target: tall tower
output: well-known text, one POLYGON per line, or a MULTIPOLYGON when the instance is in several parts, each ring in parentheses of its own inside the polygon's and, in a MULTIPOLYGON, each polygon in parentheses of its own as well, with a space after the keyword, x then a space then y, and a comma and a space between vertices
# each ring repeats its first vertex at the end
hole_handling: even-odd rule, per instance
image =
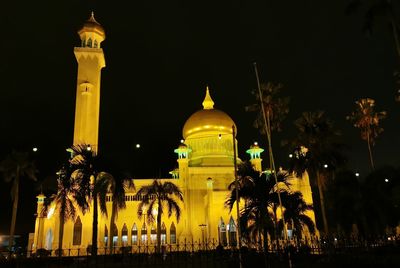
POLYGON ((78 31, 81 41, 81 47, 74 47, 74 53, 78 64, 77 85, 74 135, 73 144, 89 144, 96 153, 98 150, 98 138, 99 122, 101 70, 105 65, 105 60, 103 51, 101 47, 101 42, 105 40, 105 32, 102 26, 96 21, 92 12, 91 16, 84 24, 82 28, 78 31))

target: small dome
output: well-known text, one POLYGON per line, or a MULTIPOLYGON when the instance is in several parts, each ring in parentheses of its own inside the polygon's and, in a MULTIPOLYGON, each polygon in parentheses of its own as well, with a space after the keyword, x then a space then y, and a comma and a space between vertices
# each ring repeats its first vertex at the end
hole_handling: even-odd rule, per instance
POLYGON ((105 33, 104 29, 96 20, 94 16, 94 12, 92 12, 91 15, 91 17, 85 22, 83 26, 79 31, 79 33, 84 32, 95 32, 100 35, 104 37, 105 37, 105 33))
POLYGON ((223 134, 232 134, 232 126, 235 124, 231 117, 224 112, 220 110, 213 108, 214 103, 210 96, 208 87, 207 89, 206 96, 203 102, 203 110, 200 110, 191 115, 184 125, 183 130, 183 138, 185 139, 192 135, 199 136, 205 136, 223 134))

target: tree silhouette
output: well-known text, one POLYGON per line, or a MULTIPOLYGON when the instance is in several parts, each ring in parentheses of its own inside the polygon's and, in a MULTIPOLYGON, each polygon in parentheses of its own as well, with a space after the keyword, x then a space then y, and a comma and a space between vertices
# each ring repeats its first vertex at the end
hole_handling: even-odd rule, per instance
POLYGON ((324 116, 324 112, 320 111, 316 112, 304 112, 301 117, 294 121, 299 134, 291 141, 293 156, 290 160, 290 166, 289 170, 298 176, 302 176, 307 170, 313 182, 317 185, 318 189, 322 217, 325 235, 327 235, 329 230, 324 197, 324 192, 328 178, 338 167, 344 164, 345 159, 341 151, 344 147, 337 140, 340 133, 334 130, 332 123, 324 116))
POLYGON ((359 128, 361 132, 361 138, 367 142, 368 149, 370 162, 372 170, 374 169, 374 163, 372 151, 371 147, 375 145, 375 140, 384 130, 380 125, 380 121, 386 118, 386 111, 376 112, 374 110, 375 104, 375 100, 368 98, 360 99, 355 102, 356 106, 354 111, 350 115, 345 118, 352 122, 354 127, 359 128))
POLYGON ((15 227, 17 215, 19 196, 19 190, 21 179, 30 179, 36 181, 36 176, 37 170, 33 162, 31 161, 28 153, 22 152, 12 151, 0 164, 0 173, 2 173, 4 181, 12 183, 11 196, 13 203, 12 216, 11 221, 9 241, 9 250, 11 251, 13 248, 15 227))
POLYGON ((171 182, 161 182, 155 179, 151 185, 143 186, 138 190, 137 195, 143 199, 139 204, 138 209, 138 216, 140 220, 144 214, 146 214, 148 223, 152 223, 156 220, 157 226, 157 252, 160 252, 161 246, 161 219, 163 214, 165 213, 164 210, 166 207, 168 217, 171 217, 173 213, 174 213, 178 222, 179 222, 181 213, 181 209, 178 202, 180 201, 183 202, 183 195, 181 191, 178 186, 171 182), (156 213, 156 219, 154 217, 156 213))

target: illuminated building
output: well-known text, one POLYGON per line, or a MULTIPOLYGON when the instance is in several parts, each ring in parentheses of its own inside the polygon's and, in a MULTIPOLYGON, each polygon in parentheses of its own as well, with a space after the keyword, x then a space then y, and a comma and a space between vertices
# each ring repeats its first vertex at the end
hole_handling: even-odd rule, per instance
MULTIPOLYGON (((233 142, 238 143, 233 135, 233 125, 236 129, 234 121, 224 112, 214 108, 214 102, 207 87, 203 108, 191 115, 183 127, 183 141, 175 151, 177 155, 178 168, 171 172, 172 178, 164 179, 172 182, 179 186, 184 196, 184 202, 181 206, 182 210, 181 220, 177 222, 174 216, 170 218, 163 216, 161 238, 163 243, 171 244, 212 241, 216 244, 233 246, 237 245, 236 228, 236 212, 230 214, 224 203, 228 195, 228 186, 234 179, 233 159, 234 155, 233 142)), ((100 73, 105 64, 103 52, 99 45, 106 37, 103 29, 97 22, 92 15, 79 32, 83 44, 74 50, 78 63, 78 71, 74 139, 74 144, 89 144, 97 150, 100 90, 100 73)), ((112 239, 114 246, 143 246, 155 244, 156 236, 156 226, 148 224, 144 218, 139 219, 137 213, 141 196, 136 196, 133 189, 126 193, 126 208, 118 213, 115 226, 110 226, 110 219, 100 214, 98 221, 98 246, 100 251, 107 246, 107 240, 112 239), (116 237, 108 237, 112 227, 116 237)), ((38 195, 34 242, 29 248, 35 250, 39 248, 54 249, 58 247, 59 215, 52 204, 46 214, 43 210, 44 195, 38 195)), ((63 249, 84 249, 91 244, 92 234, 92 210, 84 215, 79 212, 76 219, 67 221, 64 226, 63 249)), ((292 190, 301 190, 307 202, 312 203, 311 191, 308 178, 292 181, 292 190)), ((262 149, 254 145, 247 151, 250 155, 250 160, 258 171, 262 172, 261 157, 262 149)), ((136 190, 153 182, 148 179, 134 179, 136 190)), ((107 195, 107 208, 110 216, 112 197, 107 195)))

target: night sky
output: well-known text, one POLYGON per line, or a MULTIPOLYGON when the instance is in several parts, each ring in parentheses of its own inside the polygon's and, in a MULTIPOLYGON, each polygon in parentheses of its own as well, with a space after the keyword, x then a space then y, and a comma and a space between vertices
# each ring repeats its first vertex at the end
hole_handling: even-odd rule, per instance
MULTIPOLYGON (((244 107, 255 101, 250 91, 257 87, 252 62, 257 61, 262 81, 281 82, 285 86, 283 94, 291 97, 290 112, 282 132, 273 136, 277 165, 285 167, 289 151, 280 146, 280 140, 296 136, 293 121, 304 111, 324 110, 342 133, 344 142, 348 145, 349 167, 365 175, 369 169, 367 145, 360 138, 360 133, 344 118, 352 111, 355 99, 366 97, 375 98, 378 110, 386 110, 389 116, 382 124, 386 131, 378 138, 374 151, 376 166, 399 165, 400 103, 394 102, 395 88, 393 71, 399 69, 389 25, 379 20, 372 35, 368 37, 363 30, 363 12, 346 16, 347 0, 313 1, 195 1, 131 1, 127 4, 120 1, 10 1, 1 4, 0 13, 1 34, 0 43, 0 155, 1 159, 14 148, 24 151, 36 146, 40 149, 34 156, 39 169, 38 180, 55 181, 55 172, 67 157, 65 149, 72 144, 75 103, 77 65, 72 49, 81 43, 76 32, 94 9, 96 19, 106 29, 106 39, 102 44, 107 64, 102 73, 99 151, 135 177, 165 177, 176 165, 176 157, 173 152, 182 137, 181 131, 186 119, 200 107, 205 94, 205 85, 209 85, 216 108, 223 110, 233 118, 238 128, 239 156, 246 160, 245 150, 255 140, 265 149, 265 140, 252 125, 255 114, 245 112, 244 107), (142 144, 139 151, 134 148, 137 143, 142 144)), ((23 183, 16 233, 33 232, 37 186, 31 183, 23 183)), ((10 185, 0 182, 0 234, 8 233, 11 214, 10 185)))

